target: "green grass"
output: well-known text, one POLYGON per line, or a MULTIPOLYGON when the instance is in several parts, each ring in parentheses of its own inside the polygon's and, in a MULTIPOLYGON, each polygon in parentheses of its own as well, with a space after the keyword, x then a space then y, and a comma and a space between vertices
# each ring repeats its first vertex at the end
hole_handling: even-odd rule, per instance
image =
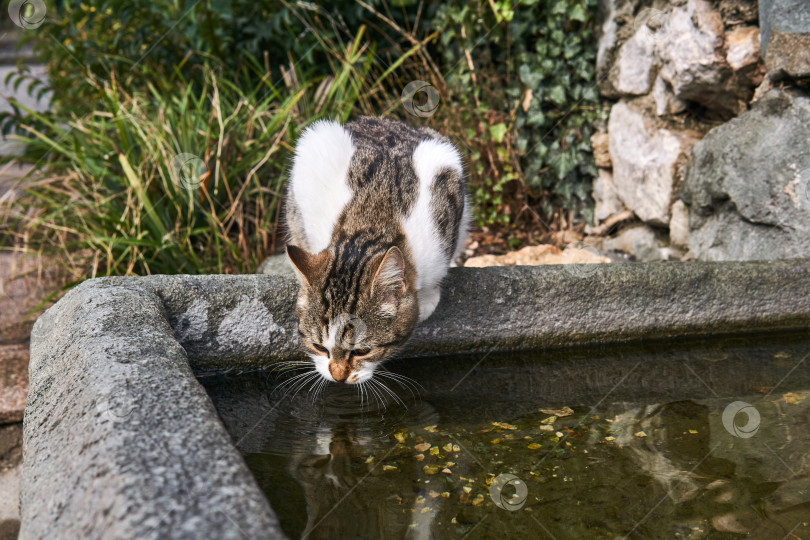
POLYGON ((344 51, 335 51, 333 75, 306 82, 293 66, 283 71, 279 84, 273 84, 268 73, 248 90, 205 66, 202 85, 150 82, 145 91, 128 93, 113 81, 98 88, 104 100, 88 115, 60 123, 47 116, 28 110, 29 119, 19 140, 27 145, 26 160, 36 164, 36 174, 11 212, 4 212, 9 236, 0 245, 25 245, 30 249, 53 255, 83 276, 170 273, 241 273, 254 271, 262 259, 280 247, 279 223, 282 194, 294 139, 306 125, 322 117, 346 121, 351 115, 374 112, 376 89, 390 73, 375 65, 362 42, 363 28, 344 51), (183 153, 194 159, 177 159, 183 153))

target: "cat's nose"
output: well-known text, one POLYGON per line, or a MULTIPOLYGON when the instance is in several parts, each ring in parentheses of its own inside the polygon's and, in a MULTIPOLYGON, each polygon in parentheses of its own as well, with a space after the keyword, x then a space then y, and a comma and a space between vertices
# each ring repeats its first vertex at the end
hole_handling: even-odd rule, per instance
POLYGON ((329 370, 334 380, 341 383, 345 383, 351 371, 350 367, 347 363, 339 364, 335 362, 331 362, 329 366, 329 370))

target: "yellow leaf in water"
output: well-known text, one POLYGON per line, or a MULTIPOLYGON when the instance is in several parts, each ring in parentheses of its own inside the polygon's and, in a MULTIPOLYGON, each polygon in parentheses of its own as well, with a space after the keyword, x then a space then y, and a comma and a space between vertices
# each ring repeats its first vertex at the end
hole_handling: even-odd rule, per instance
POLYGON ((643 431, 639 431, 634 434, 635 437, 642 438, 647 437, 647 434, 642 430, 643 431))
POLYGON ((491 424, 495 426, 504 429, 511 430, 515 430, 518 428, 517 427, 511 424, 506 423, 502 422, 492 422, 491 424))
POLYGON ((431 446, 429 442, 424 442, 414 446, 414 449, 420 452, 424 452, 429 450, 431 446))
POLYGON ((434 433, 437 431, 437 425, 432 425, 430 426, 426 426, 424 429, 429 432, 434 433))
POLYGON ((484 501, 484 496, 480 494, 478 494, 473 500, 472 502, 473 506, 477 506, 481 505, 484 501))
POLYGON ((426 474, 431 475, 438 473, 439 469, 439 467, 435 465, 424 465, 423 470, 426 474))
POLYGON ((425 457, 424 454, 420 453, 414 456, 417 461, 423 461, 425 457))
POLYGON ((550 425, 554 423, 557 419, 557 417, 555 416, 550 416, 546 418, 542 420, 541 419, 541 424, 546 425, 550 425))
POLYGON ((433 455, 439 455, 439 450, 438 446, 434 446, 430 448, 430 454, 433 455))
POLYGON ((453 447, 451 443, 446 443, 442 448, 443 450, 447 452, 451 452, 453 449, 453 447))
POLYGON ((559 409, 539 409, 539 411, 545 414, 553 415, 559 417, 563 417, 568 416, 573 414, 575 412, 571 408, 566 406, 559 409))
POLYGON ((806 396, 801 396, 795 393, 789 393, 783 394, 783 398, 787 404, 798 405, 804 400, 806 396))
POLYGON ((384 465, 383 468, 384 471, 396 471, 399 469, 395 466, 387 465, 384 465))
POLYGON ((695 430, 691 429, 687 431, 691 434, 698 434, 698 430, 695 430))
POLYGON ((400 443, 404 443, 406 439, 406 437, 405 433, 399 432, 398 432, 394 434, 395 439, 400 443))
POLYGON ((455 444, 453 444, 452 448, 453 452, 459 452, 461 449, 459 445, 455 444))
POLYGON ((498 444, 504 441, 500 438, 496 438, 491 440, 491 444, 498 444))
POLYGON ((530 443, 527 448, 533 450, 535 450, 541 448, 541 445, 537 443, 530 443))

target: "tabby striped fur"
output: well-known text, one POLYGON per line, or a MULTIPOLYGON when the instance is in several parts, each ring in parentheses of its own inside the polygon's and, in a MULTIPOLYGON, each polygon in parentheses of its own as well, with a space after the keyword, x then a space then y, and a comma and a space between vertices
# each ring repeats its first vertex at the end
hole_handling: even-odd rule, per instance
POLYGON ((313 124, 301 136, 296 147, 286 205, 286 221, 290 239, 287 253, 301 283, 296 311, 303 344, 315 362, 316 369, 325 379, 360 384, 370 378, 380 361, 390 356, 408 340, 418 322, 428 318, 440 300, 440 284, 451 262, 463 247, 469 218, 466 191, 460 154, 448 140, 429 128, 416 128, 396 120, 364 117, 341 126, 335 122, 324 121, 313 124))

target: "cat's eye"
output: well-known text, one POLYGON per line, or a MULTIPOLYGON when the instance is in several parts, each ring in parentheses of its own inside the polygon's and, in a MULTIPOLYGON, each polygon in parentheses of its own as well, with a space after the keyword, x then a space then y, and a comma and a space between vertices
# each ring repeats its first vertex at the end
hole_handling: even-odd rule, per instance
POLYGON ((328 350, 324 347, 318 344, 314 344, 313 342, 313 347, 317 350, 324 353, 328 354, 328 350))
POLYGON ((359 349, 355 349, 351 351, 351 355, 357 357, 361 357, 367 355, 371 352, 372 348, 361 348, 359 349))

